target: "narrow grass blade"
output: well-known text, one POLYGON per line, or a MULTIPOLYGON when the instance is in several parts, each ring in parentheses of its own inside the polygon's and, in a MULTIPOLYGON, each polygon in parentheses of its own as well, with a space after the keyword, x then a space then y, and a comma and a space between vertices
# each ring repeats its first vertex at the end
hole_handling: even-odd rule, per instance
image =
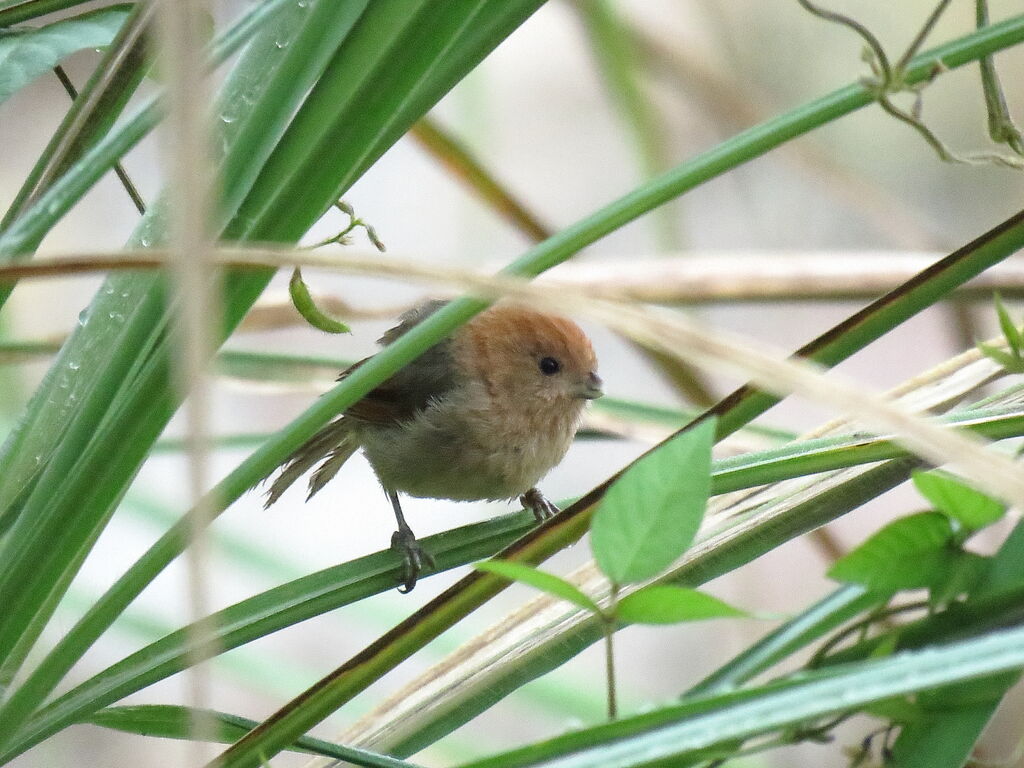
POLYGON ((662 760, 683 760, 689 755, 720 742, 752 737, 825 716, 853 710, 876 701, 1020 668, 1024 663, 1024 628, 1017 628, 925 651, 908 651, 885 659, 868 661, 847 668, 732 695, 719 703, 713 700, 684 704, 560 737, 513 752, 469 764, 464 768, 631 768, 662 760))
POLYGON ((33 19, 51 13, 84 4, 90 0, 3 0, 0 4, 0 27, 5 27, 33 19))
POLYGON ((885 598, 870 593, 859 585, 844 585, 799 615, 788 621, 745 650, 686 692, 686 698, 698 698, 735 689, 753 677, 842 625, 852 618, 881 603, 885 598))
MULTIPOLYGON (((399 581, 403 565, 400 555, 391 550, 385 550, 299 578, 242 601, 212 615, 209 622, 212 627, 211 646, 221 653, 333 609, 394 588, 399 581)), ((48 736, 99 709, 184 669, 195 649, 189 644, 193 635, 186 626, 137 651, 44 706, 12 740, 13 747, 0 755, 2 763, 48 736)), ((437 573, 490 555, 534 526, 532 514, 520 512, 422 539, 421 543, 435 559, 437 573)), ((10 700, 9 711, 21 712, 29 701, 37 700, 52 671, 45 668, 78 649, 64 639, 23 686, 17 689, 10 700)))
MULTIPOLYGON (((106 708, 86 718, 83 722, 121 731, 145 736, 189 740, 194 738, 193 721, 197 713, 189 708, 173 705, 139 705, 106 708)), ((316 738, 303 736, 297 739, 287 749, 343 760, 352 765, 368 768, 416 768, 414 764, 363 750, 336 744, 316 738)), ((235 715, 206 709, 201 714, 215 724, 217 741, 230 744, 258 725, 257 721, 235 715)))
MULTIPOLYGON (((6 447, 2 457, 5 507, 20 496, 26 510, 23 534, 12 528, 7 540, 8 553, 19 552, 0 567, 0 585, 13 578, 18 582, 18 606, 0 617, 0 638, 14 639, 29 618, 45 610, 37 595, 50 593, 61 581, 56 572, 71 576, 93 536, 99 533, 149 446, 174 411, 166 350, 153 373, 165 383, 161 392, 141 393, 137 380, 157 341, 165 338, 163 280, 157 275, 132 275, 123 280, 112 279, 99 294, 83 324, 65 345, 52 367, 58 371, 45 382, 30 405, 29 416, 6 447), (123 389, 141 396, 142 414, 136 417, 132 440, 116 439, 116 447, 101 448, 99 426, 112 411, 125 418, 117 393, 123 389), (26 580, 15 574, 27 565, 33 575, 26 580), (30 551, 37 546, 45 549, 35 555, 30 551)), ((346 38, 364 2, 321 3, 312 9, 291 5, 290 14, 260 17, 268 23, 226 83, 222 109, 246 102, 254 112, 252 122, 263 126, 254 143, 234 151, 247 153, 255 164, 271 149, 275 137, 268 126, 281 125, 304 95, 302 77, 315 79, 338 43, 346 38), (311 39, 281 50, 277 45, 281 35, 295 36, 304 27, 311 39), (257 97, 270 90, 277 96, 267 103, 257 97)), ((15 714, 5 708, 5 722, 19 722, 30 710, 15 714)))

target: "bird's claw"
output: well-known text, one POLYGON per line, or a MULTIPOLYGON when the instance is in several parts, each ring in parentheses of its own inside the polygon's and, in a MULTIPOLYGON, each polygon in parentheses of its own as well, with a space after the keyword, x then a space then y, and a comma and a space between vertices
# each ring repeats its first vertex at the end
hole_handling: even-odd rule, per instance
POLYGON ((420 544, 410 528, 404 528, 394 532, 391 539, 391 548, 401 553, 403 558, 403 580, 397 591, 407 593, 412 591, 416 584, 419 576, 425 567, 435 568, 436 564, 433 557, 420 544))
POLYGON ((545 497, 538 489, 532 488, 520 497, 520 503, 527 509, 531 510, 538 522, 542 522, 560 512, 559 508, 545 497))

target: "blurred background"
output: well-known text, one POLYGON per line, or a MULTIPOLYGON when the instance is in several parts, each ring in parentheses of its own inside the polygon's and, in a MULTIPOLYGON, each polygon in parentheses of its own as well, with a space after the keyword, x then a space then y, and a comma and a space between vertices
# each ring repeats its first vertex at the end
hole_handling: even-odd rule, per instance
MULTIPOLYGON (((445 99, 431 116, 467 146, 536 217, 553 231, 569 225, 653 175, 716 145, 743 129, 867 75, 858 38, 809 15, 792 0, 622 0, 606 3, 550 1, 445 99), (614 83, 624 70, 636 84, 633 102, 614 83), (609 66, 609 44, 627 61, 626 68, 609 66)), ((894 254, 934 255, 960 246, 1021 208, 1024 175, 1004 168, 946 164, 911 130, 869 107, 720 178, 592 246, 567 267, 631 265, 639 259, 748 258, 753 265, 810 253, 840 272, 890 264, 894 254)), ((387 547, 393 524, 389 506, 366 463, 356 458, 308 505, 298 485, 268 511, 254 490, 216 522, 209 602, 216 609, 290 578, 387 547)), ((465 267, 495 269, 528 249, 531 238, 493 213, 412 137, 400 141, 345 197, 357 214, 371 224, 392 254, 465 267)), ((260 720, 465 573, 457 570, 423 581, 411 595, 386 594, 312 620, 215 660, 214 708, 260 720)), ((352 335, 328 336, 306 325, 287 305, 286 274, 281 274, 250 325, 229 342, 231 348, 355 360, 372 353, 391 313, 428 294, 420 287, 306 270, 313 292, 347 303, 356 313, 352 335)), ((442 766, 602 719, 601 649, 595 647, 548 677, 531 684, 417 759, 442 766)), ((624 711, 673 698, 768 629, 764 622, 732 620, 676 627, 626 629, 617 643, 624 711)), ((172 445, 181 425, 173 422, 47 632, 57 639, 95 596, 187 507, 186 463, 172 445)), ((881 392, 994 334, 990 304, 930 309, 840 367, 839 373, 881 392)), ((283 426, 331 384, 336 371, 327 365, 294 382, 223 375, 216 382, 212 430, 219 436, 239 438, 215 452, 213 474, 223 476, 251 451, 257 437, 283 426)), ((795 613, 827 592, 827 557, 818 544, 804 536, 709 586, 715 595, 766 612, 795 613)), ((734 332, 768 348, 791 352, 868 301, 845 299, 699 303, 691 311, 711 327, 734 332)), ((0 106, 0 206, 6 207, 69 105, 56 78, 48 75, 0 106)), ((183 746, 79 725, 16 760, 17 767, 182 765, 183 746)), ((6 340, 53 342, 68 332, 100 283, 99 277, 23 282, 0 319, 6 340)), ((183 570, 172 566, 84 661, 76 674, 82 679, 187 620, 183 570)), ((126 241, 138 217, 113 175, 67 216, 40 251, 49 254, 118 249, 126 241)), ((976 67, 940 76, 924 93, 924 117, 957 150, 986 146, 985 114, 976 67)), ((609 396, 669 406, 687 405, 669 378, 641 352, 602 328, 589 326, 609 396)), ((329 737, 442 655, 533 595, 525 587, 513 587, 323 724, 318 733, 329 737)), ((541 486, 553 500, 576 496, 617 470, 650 444, 642 439, 580 441, 541 486)), ((935 6, 929 0, 842 0, 833 6, 866 24, 896 59, 935 6)), ((404 510, 419 537, 510 510, 506 505, 407 500, 404 510)), ((10 427, 48 365, 45 357, 8 356, 0 371, 0 419, 10 427)), ((903 487, 828 528, 839 547, 851 547, 892 515, 915 509, 915 495, 903 487)), ((806 745, 746 760, 748 766, 844 766, 849 759, 834 745, 806 745)), ((159 143, 151 138, 128 157, 124 165, 147 201, 156 199, 162 182, 159 143)), ((805 402, 788 401, 762 418, 762 423, 798 433, 836 415, 805 402)), ((1010 701, 984 740, 985 756, 998 760, 1011 752, 1018 736, 1020 697, 1010 701)), ((997 59, 1012 113, 1024 123, 1024 51, 1012 50, 997 59)), ((974 24, 973 3, 955 2, 930 39, 933 44, 967 32, 974 24)), ((155 703, 182 700, 182 683, 175 677, 128 700, 155 703)), ((73 82, 85 82, 98 54, 84 51, 65 62, 73 82)), ((306 238, 312 244, 344 227, 345 216, 332 210, 306 238)), ((550 563, 561 574, 589 558, 583 542, 550 563)), ((872 725, 860 720, 842 730, 845 745, 856 745, 872 725)), ((708 392, 721 396, 742 382, 706 375, 708 392)), ((1013 0, 989 0, 993 21, 1021 9, 1013 0)), ((218 24, 233 17, 245 3, 217 2, 218 24)), ((274 766, 302 765, 306 758, 282 754, 274 766)), ((357 229, 352 249, 372 248, 357 229)), ((993 546, 1003 527, 979 545, 993 546)))

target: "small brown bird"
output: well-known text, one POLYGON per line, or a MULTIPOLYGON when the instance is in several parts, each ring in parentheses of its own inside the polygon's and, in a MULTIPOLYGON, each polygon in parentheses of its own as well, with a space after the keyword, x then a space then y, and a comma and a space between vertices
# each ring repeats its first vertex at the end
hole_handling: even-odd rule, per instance
MULTIPOLYGON (((405 554, 405 572, 400 591, 411 591, 424 564, 432 563, 403 517, 398 495, 466 501, 519 499, 540 521, 558 510, 534 486, 565 455, 578 427, 586 401, 602 396, 601 381, 596 372, 597 362, 589 339, 572 320, 501 302, 482 313, 384 382, 311 438, 288 458, 269 490, 265 507, 271 504, 306 471, 322 461, 309 480, 309 498, 319 491, 357 449, 362 448, 391 502, 397 522, 391 545, 405 554)), ((445 304, 434 300, 403 314, 398 325, 385 333, 378 343, 388 345, 445 304)), ((341 374, 339 380, 364 363, 364 359, 341 374)))

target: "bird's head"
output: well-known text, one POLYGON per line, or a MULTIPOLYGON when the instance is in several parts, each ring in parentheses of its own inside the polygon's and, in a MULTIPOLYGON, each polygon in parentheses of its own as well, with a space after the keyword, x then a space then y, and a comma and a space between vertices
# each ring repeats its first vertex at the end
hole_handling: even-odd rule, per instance
POLYGON ((459 345, 461 353, 469 358, 469 367, 485 384, 492 401, 499 405, 562 408, 577 414, 586 401, 602 396, 602 382, 597 373, 597 360, 589 339, 575 323, 565 318, 510 304, 498 304, 473 319, 463 330, 464 344, 459 345))

